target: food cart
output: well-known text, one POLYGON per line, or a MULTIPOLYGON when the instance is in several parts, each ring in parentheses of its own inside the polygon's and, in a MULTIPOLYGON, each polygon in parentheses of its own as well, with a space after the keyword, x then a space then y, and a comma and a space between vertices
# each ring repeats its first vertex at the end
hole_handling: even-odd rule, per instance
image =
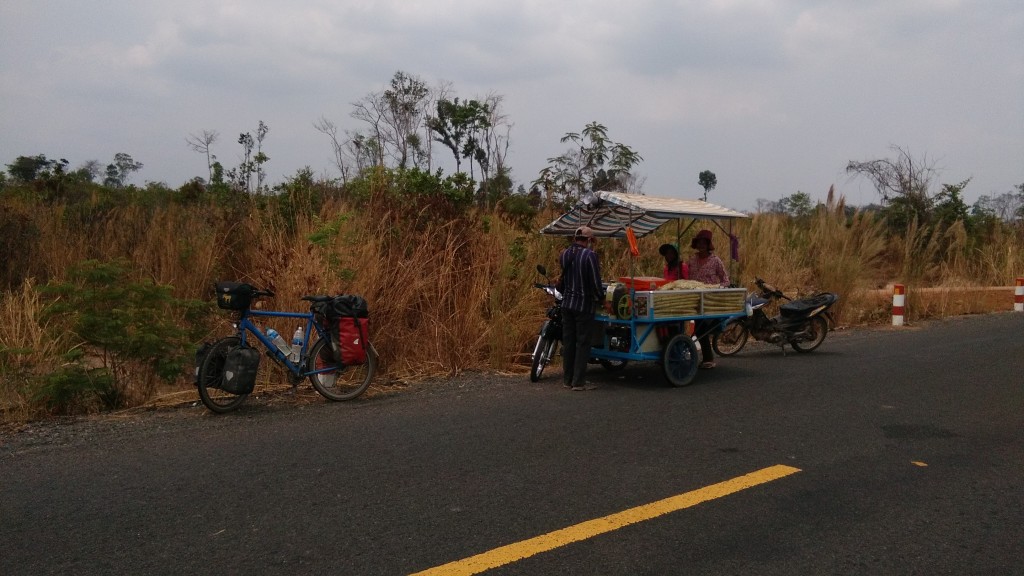
POLYGON ((541 230, 542 235, 572 236, 578 227, 586 225, 593 229, 596 237, 627 239, 632 253, 630 275, 606 283, 605 306, 595 316, 601 330, 595 330, 590 356, 608 368, 624 366, 628 361, 655 361, 661 364, 667 381, 674 386, 685 386, 692 383, 702 358, 692 328, 696 320, 716 320, 721 322, 700 323, 717 326, 732 318, 746 314, 746 290, 742 288, 724 288, 712 287, 676 288, 659 278, 635 275, 636 239, 647 235, 667 224, 676 224, 676 242, 699 220, 710 220, 729 236, 732 255, 735 260, 735 238, 730 227, 737 218, 748 218, 745 214, 699 200, 689 200, 610 192, 596 192, 590 194, 569 212, 561 216, 541 230))

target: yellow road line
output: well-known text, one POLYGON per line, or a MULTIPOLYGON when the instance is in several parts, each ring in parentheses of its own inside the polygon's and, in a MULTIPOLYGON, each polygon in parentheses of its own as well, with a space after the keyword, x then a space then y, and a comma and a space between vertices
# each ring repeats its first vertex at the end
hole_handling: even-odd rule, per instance
POLYGON ((697 505, 704 502, 725 496, 796 473, 799 469, 783 465, 776 465, 699 489, 595 519, 561 529, 410 575, 415 576, 470 576, 544 552, 666 514, 697 505))

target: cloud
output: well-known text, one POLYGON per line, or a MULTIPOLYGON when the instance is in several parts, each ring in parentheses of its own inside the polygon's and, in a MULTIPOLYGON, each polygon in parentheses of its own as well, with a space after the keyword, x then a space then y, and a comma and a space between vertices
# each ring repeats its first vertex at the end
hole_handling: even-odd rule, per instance
POLYGON ((752 207, 757 197, 773 199, 799 191, 823 194, 833 182, 843 190, 845 162, 885 156, 894 144, 942 158, 951 182, 975 175, 966 195, 1004 192, 1024 181, 1024 98, 1024 8, 1015 0, 961 1, 720 0, 708 2, 673 0, 608 1, 328 0, 145 3, 9 0, 0 5, 0 31, 6 43, 0 54, 0 163, 28 153, 106 162, 117 152, 126 151, 147 165, 137 177, 176 185, 205 172, 205 161, 184 146, 186 135, 210 128, 221 133, 217 153, 227 165, 235 161, 237 133, 254 130, 259 119, 270 125, 267 143, 272 180, 283 179, 308 164, 318 173, 331 169, 330 148, 311 123, 324 114, 344 129, 363 130, 350 116, 352 102, 384 88, 396 71, 406 71, 434 86, 447 81, 461 98, 500 93, 513 128, 510 162, 518 182, 530 182, 548 158, 564 152, 558 138, 595 120, 608 126, 611 138, 631 146, 646 158, 640 169, 650 193, 697 194, 696 173, 709 168, 720 178, 713 197, 735 207, 752 207))

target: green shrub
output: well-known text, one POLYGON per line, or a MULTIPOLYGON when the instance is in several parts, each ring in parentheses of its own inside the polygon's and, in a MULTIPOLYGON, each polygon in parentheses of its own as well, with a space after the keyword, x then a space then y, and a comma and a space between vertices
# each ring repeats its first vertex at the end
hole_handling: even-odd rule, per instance
POLYGON ((129 263, 124 260, 109 262, 88 260, 70 269, 67 282, 48 284, 42 291, 53 299, 46 314, 49 325, 63 331, 67 350, 73 353, 66 367, 47 376, 37 400, 57 411, 83 408, 82 398, 95 394, 102 408, 109 409, 141 403, 151 396, 157 380, 172 381, 180 376, 186 361, 190 340, 187 331, 179 327, 176 320, 194 313, 201 307, 199 303, 175 299, 169 286, 156 285, 150 279, 132 280, 129 263))

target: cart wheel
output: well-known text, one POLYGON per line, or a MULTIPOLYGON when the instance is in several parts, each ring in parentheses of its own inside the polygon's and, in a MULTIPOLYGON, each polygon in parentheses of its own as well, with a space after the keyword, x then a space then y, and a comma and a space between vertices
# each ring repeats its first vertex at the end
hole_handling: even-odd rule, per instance
POLYGON ((676 334, 664 347, 662 360, 665 377, 671 385, 678 387, 686 386, 692 383, 697 371, 700 360, 700 355, 692 338, 684 334, 676 334))

